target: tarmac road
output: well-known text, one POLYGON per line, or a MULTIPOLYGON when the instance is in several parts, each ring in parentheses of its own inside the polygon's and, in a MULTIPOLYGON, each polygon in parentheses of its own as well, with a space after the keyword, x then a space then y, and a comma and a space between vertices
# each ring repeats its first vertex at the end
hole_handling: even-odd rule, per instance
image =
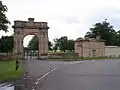
MULTIPOLYGON (((64 61, 53 61, 39 60, 25 60, 27 61, 22 61, 24 66, 25 71, 28 73, 28 77, 27 77, 23 79, 23 78, 17 82, 16 83, 16 88, 19 88, 19 87, 23 89, 19 89, 22 90, 34 90, 33 87, 34 89, 37 85, 35 84, 40 82, 37 81, 41 79, 39 78, 43 78, 47 73, 51 72, 51 70, 62 68, 66 66, 74 63, 79 63, 84 61, 74 61, 76 62, 72 61, 68 61, 70 62, 64 61)), ((18 89, 14 89, 16 90, 18 89)))
POLYGON ((102 60, 100 61, 85 61, 84 63, 72 64, 67 66, 54 71, 50 73, 46 77, 39 81, 39 83, 36 90, 120 90, 120 60, 102 60))

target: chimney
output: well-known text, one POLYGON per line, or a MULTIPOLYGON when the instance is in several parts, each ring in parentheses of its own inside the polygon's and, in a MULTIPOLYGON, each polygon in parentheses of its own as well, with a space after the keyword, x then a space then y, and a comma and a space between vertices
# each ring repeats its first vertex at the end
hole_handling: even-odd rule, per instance
POLYGON ((34 22, 34 18, 28 18, 28 22, 34 22))

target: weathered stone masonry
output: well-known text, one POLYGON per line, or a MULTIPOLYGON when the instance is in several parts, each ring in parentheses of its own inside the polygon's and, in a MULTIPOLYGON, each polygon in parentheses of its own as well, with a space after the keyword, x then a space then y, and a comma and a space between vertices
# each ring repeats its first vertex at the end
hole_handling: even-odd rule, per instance
POLYGON ((14 21, 14 26, 13 24, 14 32, 14 44, 13 53, 15 57, 19 58, 23 58, 24 56, 23 40, 25 36, 30 35, 34 35, 38 37, 39 41, 39 51, 38 49, 39 53, 39 59, 47 58, 48 54, 48 32, 49 26, 48 28, 47 22, 34 22, 34 18, 28 18, 28 21, 14 21))

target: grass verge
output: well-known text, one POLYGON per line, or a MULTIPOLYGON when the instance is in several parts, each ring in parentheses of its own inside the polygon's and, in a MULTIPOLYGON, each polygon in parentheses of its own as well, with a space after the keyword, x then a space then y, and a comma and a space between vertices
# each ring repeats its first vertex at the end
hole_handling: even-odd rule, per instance
POLYGON ((22 65, 20 62, 20 66, 18 70, 16 71, 15 72, 15 67, 16 63, 15 65, 15 60, 9 61, 11 60, 7 61, 0 61, 0 83, 3 82, 5 82, 15 80, 20 78, 23 74, 24 70, 22 65))

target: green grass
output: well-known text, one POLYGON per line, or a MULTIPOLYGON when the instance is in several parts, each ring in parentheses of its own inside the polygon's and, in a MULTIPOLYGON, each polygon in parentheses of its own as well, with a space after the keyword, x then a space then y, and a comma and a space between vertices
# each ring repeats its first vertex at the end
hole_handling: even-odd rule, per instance
POLYGON ((19 71, 15 71, 15 61, 0 61, 0 82, 10 81, 18 79, 23 75, 24 70, 22 65, 20 63, 20 66, 18 70, 19 71))

